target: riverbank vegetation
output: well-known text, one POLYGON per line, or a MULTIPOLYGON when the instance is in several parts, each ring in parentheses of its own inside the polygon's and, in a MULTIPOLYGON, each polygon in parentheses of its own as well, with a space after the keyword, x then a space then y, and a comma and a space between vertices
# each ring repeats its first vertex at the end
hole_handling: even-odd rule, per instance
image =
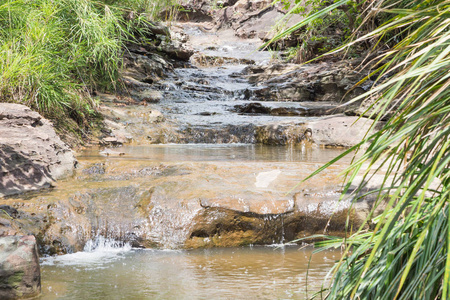
MULTIPOLYGON (((363 174, 364 180, 356 189, 355 194, 367 193, 366 183, 381 174, 382 178, 380 187, 369 192, 377 196, 371 215, 375 212, 380 205, 385 205, 382 214, 374 218, 371 231, 364 225, 354 234, 345 239, 332 239, 316 244, 321 247, 342 247, 346 249, 342 259, 334 267, 331 286, 327 292, 327 299, 448 299, 450 295, 449 216, 450 182, 450 0, 411 0, 403 1, 393 0, 357 1, 341 0, 337 1, 321 1, 326 5, 308 16, 301 22, 276 37, 280 38, 314 22, 342 7, 350 5, 358 12, 356 17, 361 23, 352 31, 353 38, 335 51, 345 52, 350 47, 359 43, 368 43, 373 46, 366 58, 376 58, 371 61, 373 72, 364 79, 377 78, 370 91, 353 100, 371 101, 370 107, 365 113, 377 121, 389 119, 377 133, 369 132, 361 143, 348 151, 359 150, 364 153, 348 170, 345 194, 357 176, 363 174), (362 150, 363 145, 369 145, 367 149, 362 150)), ((290 12, 294 12, 299 3, 290 12)))
POLYGON ((93 120, 97 117, 95 101, 90 96, 93 90, 112 90, 117 88, 117 81, 121 64, 122 53, 126 50, 126 43, 138 37, 144 37, 150 25, 149 21, 158 17, 160 12, 173 10, 174 0, 130 0, 126 1, 106 0, 97 1, 79 0, 38 0, 34 1, 20 0, 0 0, 0 101, 24 104, 38 111, 45 116, 66 125, 69 120, 73 120, 79 129, 88 128, 93 120))
MULTIPOLYGON (((296 63, 303 63, 320 56, 342 45, 348 39, 355 34, 359 36, 368 29, 367 26, 360 27, 362 20, 359 15, 360 9, 358 2, 350 1, 343 5, 339 5, 330 10, 326 9, 332 4, 330 1, 318 0, 306 0, 302 1, 298 0, 293 1, 287 0, 275 0, 274 3, 280 2, 289 13, 287 17, 278 22, 277 27, 283 27, 284 21, 294 14, 300 14, 306 21, 278 34, 273 40, 265 45, 268 46, 275 41, 285 38, 292 40, 287 44, 292 44, 293 40, 297 42, 297 46, 287 48, 287 59, 296 63), (317 14, 320 14, 320 18, 313 17, 317 14), (328 13, 322 13, 325 9, 328 13), (358 31, 354 30, 358 27, 358 31)), ((350 55, 355 56, 367 49, 368 44, 358 44, 357 47, 352 47, 350 55)), ((328 55, 327 60, 331 59, 328 55)))

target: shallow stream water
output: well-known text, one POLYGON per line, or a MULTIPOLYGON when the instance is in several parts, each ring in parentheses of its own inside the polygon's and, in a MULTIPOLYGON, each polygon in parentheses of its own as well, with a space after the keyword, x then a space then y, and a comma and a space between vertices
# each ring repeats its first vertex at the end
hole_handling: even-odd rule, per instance
MULTIPOLYGON (((302 145, 278 146, 247 144, 158 144, 160 145, 124 146, 113 150, 112 154, 107 155, 98 148, 90 148, 85 150, 77 157, 80 161, 84 162, 104 160, 128 161, 133 160, 143 160, 155 162, 206 162, 210 161, 223 162, 234 162, 238 163, 251 162, 265 162, 326 163, 343 152, 343 149, 326 149, 319 147, 306 147, 302 145)), ((342 160, 347 163, 350 162, 351 157, 349 156, 342 160)))
POLYGON ((312 254, 312 248, 302 249, 298 246, 256 246, 252 247, 192 250, 151 250, 133 249, 127 245, 116 245, 100 240, 101 247, 87 249, 83 252, 44 259, 42 263, 43 294, 42 299, 306 299, 319 291, 330 268, 340 255, 339 251, 328 251, 312 254))
MULTIPOLYGON (((312 247, 303 248, 297 245, 281 245, 188 250, 158 249, 141 249, 133 248, 129 245, 100 237, 87 243, 83 252, 44 258, 41 265, 43 294, 41 299, 305 299, 321 289, 327 274, 336 260, 340 257, 340 251, 327 251, 312 255, 312 247)), ((168 164, 213 164, 218 167, 224 165, 229 167, 227 179, 233 179, 233 168, 243 169, 251 173, 259 168, 276 168, 288 173, 288 166, 294 167, 296 175, 312 171, 309 166, 318 166, 339 154, 343 150, 331 149, 250 145, 241 144, 221 145, 193 145, 166 145, 124 146, 113 150, 124 155, 102 155, 100 149, 89 149, 80 154, 78 158, 81 166, 95 165, 101 162, 107 165, 123 166, 127 170, 136 164, 143 166, 151 162, 168 164)), ((86 181, 86 177, 76 177, 60 184, 58 188, 51 193, 58 199, 71 189, 80 190, 97 183, 86 181)), ((168 234, 171 238, 177 237, 170 227, 164 227, 161 240, 168 234)), ((132 177, 126 181, 145 187, 145 181, 132 177)), ((107 175, 103 180, 112 185, 120 185, 118 180, 110 180, 107 175)), ((115 197, 107 197, 112 209, 115 197)), ((287 181, 286 186, 290 188, 294 185, 294 181, 287 181)), ((208 176, 208 170, 204 169, 204 176, 208 176)), ((182 215, 182 211, 177 210, 177 214, 182 215)), ((217 190, 220 185, 213 184, 217 190)), ((125 198, 118 197, 122 203, 125 198)))

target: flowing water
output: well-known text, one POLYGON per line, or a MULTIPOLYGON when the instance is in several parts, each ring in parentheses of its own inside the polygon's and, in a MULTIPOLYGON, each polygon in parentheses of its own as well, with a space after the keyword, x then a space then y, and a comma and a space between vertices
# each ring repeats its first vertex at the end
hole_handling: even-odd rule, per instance
MULTIPOLYGON (((90 148, 80 154, 78 171, 72 178, 59 182, 55 190, 16 201, 23 211, 42 212, 35 217, 38 222, 52 222, 42 228, 45 246, 40 250, 46 253, 75 253, 44 258, 42 262, 43 299, 305 299, 320 288, 333 263, 341 255, 337 250, 312 255, 312 249, 292 245, 279 247, 261 246, 180 250, 184 248, 228 246, 219 239, 242 239, 255 237, 258 244, 279 243, 294 238, 313 225, 323 230, 316 217, 328 215, 335 211, 341 179, 338 175, 348 165, 349 160, 342 161, 305 184, 298 185, 299 181, 343 151, 305 146, 302 122, 318 117, 309 110, 318 108, 316 103, 278 102, 256 97, 252 86, 242 75, 246 66, 239 60, 255 57, 255 45, 234 43, 214 46, 214 50, 206 51, 212 37, 205 36, 204 53, 210 56, 231 55, 240 63, 199 68, 179 68, 159 85, 165 99, 154 106, 178 129, 151 136, 149 129, 158 129, 160 125, 150 124, 143 116, 147 108, 137 106, 113 118, 132 133, 143 137, 144 145, 128 145, 116 149, 90 148), (315 213, 311 224, 300 224, 308 212, 315 213), (257 145, 263 141, 267 144, 288 146, 257 145), (144 250, 130 246, 153 248, 144 250), (208 244, 215 237, 215 244, 208 244)), ((267 63, 265 56, 257 60, 257 64, 267 63)), ((112 107, 110 111, 119 111, 119 107, 112 107)))
POLYGON ((298 246, 259 246, 240 248, 231 248, 192 250, 151 250, 133 249, 128 245, 118 245, 100 238, 95 249, 90 243, 83 252, 44 259, 42 264, 43 294, 42 299, 306 299, 315 292, 319 291, 330 268, 340 255, 339 251, 326 251, 312 255, 312 248, 302 249, 298 246))

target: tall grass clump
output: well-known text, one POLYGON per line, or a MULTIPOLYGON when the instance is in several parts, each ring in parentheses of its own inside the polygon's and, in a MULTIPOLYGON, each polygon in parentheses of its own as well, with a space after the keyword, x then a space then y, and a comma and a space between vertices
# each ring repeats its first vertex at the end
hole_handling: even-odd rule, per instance
POLYGON ((122 54, 126 47, 126 42, 134 39, 138 33, 145 36, 151 14, 156 15, 155 3, 161 4, 157 9, 162 9, 167 0, 152 1, 146 0, 110 1, 68 0, 0 0, 0 101, 24 104, 55 120, 63 120, 69 116, 81 125, 95 113, 95 103, 90 97, 90 92, 96 89, 115 89, 121 64, 122 54))
POLYGON ((318 243, 320 247, 342 247, 347 250, 332 271, 332 282, 326 294, 326 299, 448 299, 450 295, 450 272, 449 239, 450 235, 449 212, 450 188, 450 0, 388 0, 356 1, 340 0, 333 3, 280 35, 285 35, 340 6, 351 3, 358 5, 361 21, 360 30, 376 22, 380 25, 361 36, 357 37, 338 50, 343 50, 357 43, 370 41, 376 56, 373 73, 367 77, 378 77, 370 91, 353 100, 372 99, 370 110, 366 111, 376 122, 387 117, 387 121, 378 132, 369 132, 365 140, 345 153, 357 150, 364 153, 347 169, 346 193, 357 175, 365 178, 356 191, 361 192, 376 173, 384 179, 374 192, 378 197, 370 216, 374 225, 370 231, 363 227, 346 239, 332 239, 318 243), (375 216, 374 211, 383 203, 386 207, 381 215, 375 216), (369 146, 363 150, 363 145, 369 146))

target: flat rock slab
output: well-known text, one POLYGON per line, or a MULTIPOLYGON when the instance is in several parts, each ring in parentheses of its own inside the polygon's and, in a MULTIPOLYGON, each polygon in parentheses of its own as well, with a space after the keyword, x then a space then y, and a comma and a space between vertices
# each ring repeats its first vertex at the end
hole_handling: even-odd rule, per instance
POLYGON ((0 103, 0 197, 39 189, 51 186, 54 181, 72 173, 76 161, 72 152, 66 144, 64 144, 56 134, 52 124, 37 113, 25 106, 16 104, 0 103))

